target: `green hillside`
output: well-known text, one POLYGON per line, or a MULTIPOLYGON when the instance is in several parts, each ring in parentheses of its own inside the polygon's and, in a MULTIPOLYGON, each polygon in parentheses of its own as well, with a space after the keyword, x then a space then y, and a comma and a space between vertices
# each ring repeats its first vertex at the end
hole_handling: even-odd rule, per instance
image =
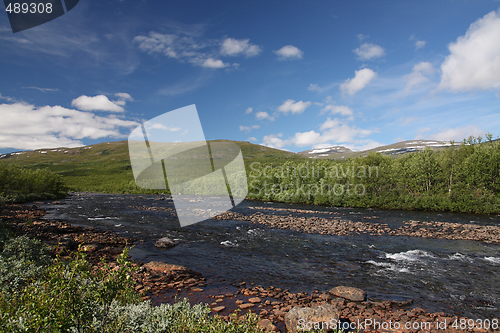
MULTIPOLYGON (((57 173, 64 177, 65 182, 72 191, 86 191, 116 193, 160 193, 166 191, 145 190, 136 186, 133 177, 130 160, 127 141, 117 141, 76 148, 43 149, 32 151, 17 152, 0 156, 0 163, 21 165, 31 169, 48 169, 57 173)), ((293 153, 241 141, 231 141, 241 147, 247 169, 251 162, 279 163, 288 160, 304 160, 305 157, 293 153)), ((215 140, 217 142, 228 140, 215 140)))

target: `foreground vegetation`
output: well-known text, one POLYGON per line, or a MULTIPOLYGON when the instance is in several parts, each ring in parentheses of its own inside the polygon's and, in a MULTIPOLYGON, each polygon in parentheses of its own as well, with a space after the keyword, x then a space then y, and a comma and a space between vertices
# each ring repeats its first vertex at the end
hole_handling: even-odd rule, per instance
POLYGON ((137 332, 146 333, 177 332, 196 333, 200 332, 255 333, 263 331, 257 326, 257 316, 250 314, 227 322, 217 316, 211 316, 209 305, 199 304, 191 306, 187 299, 171 304, 152 306, 150 301, 142 301, 133 288, 135 283, 131 277, 134 270, 127 258, 127 249, 117 258, 118 270, 103 262, 97 267, 90 265, 81 251, 73 253, 69 259, 51 258, 49 249, 38 242, 25 236, 6 239, 0 241, 0 332, 137 332))
POLYGON ((289 161, 282 163, 250 163, 248 175, 249 179, 249 197, 260 200, 338 206, 373 207, 391 209, 449 211, 467 213, 500 213, 500 141, 494 141, 488 134, 486 143, 480 138, 471 137, 458 147, 452 146, 441 151, 435 151, 429 148, 423 151, 405 154, 396 158, 379 154, 371 154, 342 162, 325 160, 289 161))

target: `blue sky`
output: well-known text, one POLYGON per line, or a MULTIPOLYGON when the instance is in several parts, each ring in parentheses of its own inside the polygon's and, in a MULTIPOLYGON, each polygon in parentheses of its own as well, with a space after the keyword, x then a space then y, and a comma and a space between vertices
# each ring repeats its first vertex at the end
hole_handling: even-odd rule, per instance
POLYGON ((195 104, 207 139, 225 139, 246 141, 293 151, 336 145, 362 150, 404 140, 423 139, 460 140, 471 135, 500 134, 500 1, 489 0, 353 1, 318 0, 298 1, 212 1, 80 0, 79 4, 65 15, 40 26, 13 35, 6 13, 0 15, 0 152, 67 146, 72 147, 108 141, 124 140, 138 124, 168 111, 195 104))

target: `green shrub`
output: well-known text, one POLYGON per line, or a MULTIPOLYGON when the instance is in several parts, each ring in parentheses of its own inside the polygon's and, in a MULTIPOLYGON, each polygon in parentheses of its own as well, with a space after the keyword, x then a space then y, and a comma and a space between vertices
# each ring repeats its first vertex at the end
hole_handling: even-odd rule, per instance
POLYGON ((52 260, 49 254, 51 250, 47 247, 42 245, 39 241, 31 239, 26 236, 22 236, 10 239, 5 242, 2 253, 0 253, 0 291, 4 296, 9 297, 12 293, 17 291, 31 280, 34 280, 42 274, 46 266, 50 264, 52 260))
POLYGON ((200 304, 191 306, 187 299, 173 304, 163 304, 159 306, 152 306, 150 301, 140 302, 139 295, 133 290, 134 282, 131 276, 134 270, 127 258, 128 252, 127 247, 119 257, 115 268, 102 262, 99 268, 91 266, 80 251, 74 254, 70 262, 65 262, 57 257, 51 265, 47 266, 46 249, 37 242, 25 237, 19 237, 6 243, 2 256, 3 263, 10 262, 10 267, 2 266, 0 273, 4 279, 1 286, 10 285, 0 292, 0 332, 134 332, 149 332, 153 333, 172 332, 199 333, 197 332, 257 333, 262 331, 257 325, 258 316, 251 314, 244 316, 243 320, 236 318, 228 323, 218 316, 212 317, 208 305, 200 304))
POLYGON ((15 203, 37 200, 51 199, 64 197, 67 193, 67 189, 62 180, 61 176, 53 172, 46 169, 39 169, 33 170, 15 165, 10 165, 0 164, 0 202, 15 203))
POLYGON ((38 275, 38 279, 29 281, 28 285, 18 291, 13 291, 10 296, 3 292, 0 299, 0 328, 2 332, 21 331, 46 332, 87 332, 90 324, 96 316, 105 320, 113 302, 124 304, 138 302, 139 298, 133 288, 134 284, 131 274, 133 270, 131 263, 126 260, 128 248, 117 259, 117 268, 113 269, 108 265, 103 264, 101 268, 95 268, 86 261, 85 256, 82 252, 75 253, 71 261, 67 263, 58 258, 38 275), (96 308, 100 311, 97 315, 96 308))
POLYGON ((162 304, 159 306, 154 306, 148 301, 137 304, 120 305, 114 302, 109 313, 109 320, 102 326, 97 318, 92 327, 94 331, 113 333, 124 332, 165 333, 174 333, 178 332, 189 333, 207 332, 246 333, 259 333, 264 331, 257 326, 257 316, 254 314, 249 314, 243 317, 243 320, 238 319, 234 315, 233 320, 226 322, 221 318, 217 316, 213 317, 210 314, 210 309, 208 305, 202 304, 191 305, 186 298, 174 304, 162 304))
POLYGON ((11 238, 15 236, 14 235, 10 227, 9 223, 1 219, 0 220, 0 252, 3 251, 3 248, 6 241, 11 238))

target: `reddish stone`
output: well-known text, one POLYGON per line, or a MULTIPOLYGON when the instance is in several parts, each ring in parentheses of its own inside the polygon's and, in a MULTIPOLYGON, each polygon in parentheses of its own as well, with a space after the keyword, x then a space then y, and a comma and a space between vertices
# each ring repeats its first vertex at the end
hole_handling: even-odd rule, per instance
POLYGON ((225 308, 225 306, 218 306, 213 308, 212 307, 212 311, 217 313, 223 311, 225 308))

